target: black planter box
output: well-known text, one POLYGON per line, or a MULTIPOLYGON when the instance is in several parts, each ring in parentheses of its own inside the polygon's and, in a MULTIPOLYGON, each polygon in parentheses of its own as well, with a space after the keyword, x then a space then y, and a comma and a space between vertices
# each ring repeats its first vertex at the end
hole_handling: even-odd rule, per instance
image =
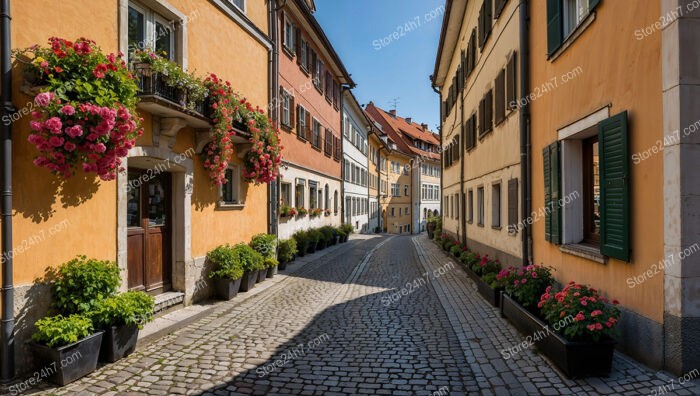
POLYGON ((266 274, 267 278, 273 278, 274 276, 277 272, 277 266, 275 266, 267 269, 266 274))
POLYGON ((308 246, 307 249, 307 253, 312 254, 316 252, 317 248, 317 243, 315 243, 311 242, 308 246))
POLYGON ((254 270, 245 272, 241 280, 239 292, 246 292, 252 289, 255 285, 257 281, 258 275, 258 270, 254 270))
POLYGON ((595 376, 608 376, 612 368, 612 361, 616 342, 610 338, 596 342, 572 342, 565 339, 533 314, 502 292, 502 300, 501 304, 502 314, 522 333, 532 339, 537 332, 543 332, 545 335, 534 342, 538 349, 546 356, 562 371, 570 378, 579 378, 595 376))
POLYGON ((491 287, 485 282, 472 270, 467 266, 469 265, 464 264, 464 270, 468 275, 475 283, 477 287, 477 290, 482 297, 494 307, 498 308, 500 304, 501 297, 500 296, 502 288, 497 288, 495 289, 491 287))
POLYGON ((129 355, 134 352, 138 338, 139 330, 138 325, 120 326, 113 326, 105 330, 101 345, 99 361, 104 362, 113 363, 124 357, 129 355))
POLYGON ((33 351, 36 362, 40 365, 41 369, 50 372, 47 378, 50 381, 61 386, 68 384, 93 372, 96 368, 104 331, 99 331, 72 344, 56 348, 50 348, 44 345, 33 343, 31 347, 33 351))
POLYGON ((267 277, 267 269, 263 269, 258 271, 257 283, 260 283, 264 281, 267 277))
POLYGON ((278 266, 278 270, 281 271, 282 271, 286 270, 287 264, 287 262, 280 262, 278 266))
POLYGON ((216 295, 219 299, 228 300, 235 298, 237 294, 241 287, 241 278, 234 280, 227 278, 214 278, 214 284, 216 295))

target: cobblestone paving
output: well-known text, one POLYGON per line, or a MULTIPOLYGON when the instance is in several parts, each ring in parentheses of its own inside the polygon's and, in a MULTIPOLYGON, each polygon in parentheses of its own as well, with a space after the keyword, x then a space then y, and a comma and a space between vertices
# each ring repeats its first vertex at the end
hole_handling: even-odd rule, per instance
MULTIPOLYGON (((525 350, 512 359, 504 360, 499 350, 519 344, 523 339, 478 294, 466 275, 426 237, 369 237, 354 241, 306 265, 292 277, 240 303, 225 303, 208 316, 143 348, 122 361, 103 367, 91 375, 61 389, 45 389, 42 393, 80 395, 152 394, 157 395, 184 394, 220 395, 253 394, 307 395, 322 394, 462 395, 467 394, 650 394, 656 387, 666 385, 671 378, 651 371, 616 353, 613 374, 608 378, 571 381, 563 378, 532 350, 525 350)), ((681 390, 676 380, 676 394, 700 394, 698 387, 681 390)))

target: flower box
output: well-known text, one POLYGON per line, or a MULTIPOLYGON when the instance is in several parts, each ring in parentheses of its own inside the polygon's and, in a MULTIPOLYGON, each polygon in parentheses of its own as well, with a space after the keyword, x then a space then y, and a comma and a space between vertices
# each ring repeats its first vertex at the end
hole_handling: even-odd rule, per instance
POLYGON ((170 85, 166 82, 165 77, 162 73, 154 73, 148 76, 142 75, 137 78, 137 84, 140 91, 139 96, 157 96, 168 100, 184 107, 186 104, 186 92, 176 87, 170 85))
POLYGON ((48 376, 48 380, 61 386, 68 384, 93 372, 96 368, 104 331, 99 331, 74 343, 60 347, 52 348, 41 344, 33 343, 31 345, 36 362, 45 370, 50 373, 48 376))
POLYGON ((120 326, 112 326, 106 329, 102 341, 100 352, 99 360, 103 362, 113 363, 124 357, 129 355, 134 352, 138 338, 139 328, 137 325, 124 325, 120 326))
POLYGON ((216 296, 220 299, 226 300, 230 300, 236 297, 241 287, 242 278, 234 280, 229 278, 219 278, 217 277, 213 279, 216 296))
POLYGON ((467 274, 474 282, 476 284, 478 293, 488 302, 494 307, 498 308, 500 305, 501 296, 500 295, 503 290, 502 288, 493 288, 485 282, 472 270, 466 265, 464 265, 464 269, 467 274))
POLYGON ((566 340, 531 312, 523 307, 505 293, 502 293, 501 312, 519 331, 530 339, 536 334, 546 334, 533 341, 539 350, 570 378, 579 378, 593 376, 607 376, 611 372, 614 349, 616 342, 611 339, 606 339, 596 342, 574 342, 566 340))
POLYGON ((250 271, 246 271, 241 279, 241 283, 239 291, 242 292, 246 292, 252 289, 255 285, 257 281, 258 275, 258 270, 254 270, 250 271))

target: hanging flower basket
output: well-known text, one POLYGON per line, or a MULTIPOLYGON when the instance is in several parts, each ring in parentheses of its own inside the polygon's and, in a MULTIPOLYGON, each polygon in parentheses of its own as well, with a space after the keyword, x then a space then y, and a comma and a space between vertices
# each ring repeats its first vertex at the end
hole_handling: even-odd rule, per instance
POLYGON ((120 53, 104 55, 92 40, 80 38, 73 42, 52 36, 49 40, 50 49, 36 45, 26 49, 13 51, 17 60, 29 59, 24 66, 25 83, 46 85, 35 98, 36 110, 32 112, 31 131, 28 141, 36 146, 39 152, 34 161, 35 164, 67 179, 74 175, 77 169, 96 174, 103 180, 113 180, 129 150, 134 146, 136 138, 142 134, 141 121, 135 110, 137 86, 120 53))

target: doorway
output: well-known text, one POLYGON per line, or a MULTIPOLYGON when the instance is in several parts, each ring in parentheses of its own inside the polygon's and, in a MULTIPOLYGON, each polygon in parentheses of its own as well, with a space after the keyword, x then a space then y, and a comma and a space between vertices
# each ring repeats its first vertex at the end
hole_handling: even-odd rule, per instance
POLYGON ((127 256, 128 290, 143 290, 150 294, 158 294, 171 290, 172 283, 172 174, 167 172, 157 172, 152 169, 146 170, 134 168, 129 168, 128 173, 127 196, 127 256))

